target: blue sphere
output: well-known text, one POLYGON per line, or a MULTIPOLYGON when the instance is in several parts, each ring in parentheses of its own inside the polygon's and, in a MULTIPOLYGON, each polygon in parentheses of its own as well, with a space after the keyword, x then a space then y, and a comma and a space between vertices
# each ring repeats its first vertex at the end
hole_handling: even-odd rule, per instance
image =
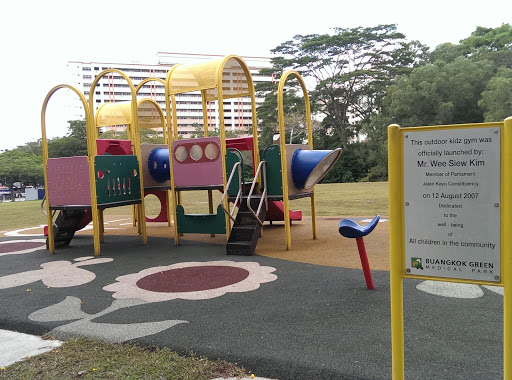
POLYGON ((169 149, 165 149, 159 147, 152 150, 148 158, 148 166, 149 172, 152 178, 156 181, 160 183, 164 182, 170 179, 169 154, 169 149))

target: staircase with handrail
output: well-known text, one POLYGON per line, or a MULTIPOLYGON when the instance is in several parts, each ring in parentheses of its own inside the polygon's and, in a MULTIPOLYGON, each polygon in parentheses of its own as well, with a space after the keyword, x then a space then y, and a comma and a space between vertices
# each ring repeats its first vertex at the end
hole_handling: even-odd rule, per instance
POLYGON ((266 183, 265 177, 266 173, 265 161, 261 161, 257 169, 248 194, 243 194, 243 187, 241 177, 241 173, 242 169, 241 165, 234 165, 223 196, 224 200, 234 176, 235 170, 239 171, 238 180, 239 178, 239 190, 234 201, 233 211, 223 209, 234 222, 228 240, 226 248, 228 255, 253 255, 261 232, 268 206, 266 183), (254 193, 257 183, 257 179, 261 171, 263 179, 264 187, 261 193, 254 193), (233 215, 237 205, 239 206, 236 217, 233 215))

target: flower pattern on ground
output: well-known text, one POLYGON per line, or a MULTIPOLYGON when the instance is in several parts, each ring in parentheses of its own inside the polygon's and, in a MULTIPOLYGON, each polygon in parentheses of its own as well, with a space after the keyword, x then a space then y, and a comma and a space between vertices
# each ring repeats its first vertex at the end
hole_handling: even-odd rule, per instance
POLYGON ((229 293, 246 292, 258 289, 260 284, 275 281, 278 277, 273 273, 276 269, 272 267, 262 266, 255 262, 213 261, 209 262, 193 262, 179 263, 167 266, 152 267, 133 274, 126 275, 116 278, 116 283, 108 285, 102 289, 113 292, 113 299, 131 299, 136 298, 149 303, 165 301, 176 299, 195 300, 209 299, 219 297, 229 293))
MULTIPOLYGON (((473 284, 457 283, 453 282, 435 281, 428 280, 422 282, 415 287, 419 290, 431 294, 450 298, 471 299, 478 298, 484 296, 484 292, 479 285, 473 284)), ((496 293, 503 295, 503 288, 499 286, 490 286, 484 285, 483 287, 496 293)))
POLYGON ((40 265, 41 269, 22 272, 0 277, 0 289, 11 288, 36 282, 41 280, 46 286, 58 288, 72 287, 82 285, 90 282, 94 280, 96 276, 93 272, 78 267, 106 263, 114 260, 111 258, 95 258, 92 256, 87 256, 74 259, 75 263, 63 260, 44 263, 40 265))
POLYGON ((30 253, 38 250, 46 248, 46 239, 33 239, 31 240, 8 240, 0 242, 0 256, 30 253))

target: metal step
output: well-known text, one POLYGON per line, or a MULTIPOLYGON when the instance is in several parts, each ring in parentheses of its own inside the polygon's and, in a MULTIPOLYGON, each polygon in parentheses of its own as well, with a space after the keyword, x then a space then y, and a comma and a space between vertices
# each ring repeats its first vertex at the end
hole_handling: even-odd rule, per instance
POLYGON ((244 242, 228 242, 226 246, 228 255, 238 255, 249 256, 254 254, 254 250, 252 249, 251 244, 250 242, 244 242))
POLYGON ((253 226, 257 224, 259 223, 254 219, 254 218, 253 214, 249 211, 244 211, 240 209, 237 214, 235 222, 235 225, 244 226, 253 226))
POLYGON ((231 240, 235 242, 242 242, 244 241, 251 242, 255 231, 255 226, 243 226, 235 225, 232 229, 230 235, 230 240, 231 240))
MULTIPOLYGON (((243 197, 232 229, 226 246, 227 255, 253 255, 259 238, 262 226, 257 221, 252 213, 247 209, 247 197, 243 197)), ((251 197, 251 206, 255 211, 258 207, 262 196, 257 196, 255 197, 251 197)), ((266 210, 263 208, 260 212, 259 218, 263 221, 265 217, 266 210)))

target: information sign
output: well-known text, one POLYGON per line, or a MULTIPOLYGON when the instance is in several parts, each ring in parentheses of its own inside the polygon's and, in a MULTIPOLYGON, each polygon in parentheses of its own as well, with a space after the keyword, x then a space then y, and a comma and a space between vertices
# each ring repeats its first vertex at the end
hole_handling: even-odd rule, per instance
POLYGON ((485 127, 408 131, 404 135, 403 141, 405 270, 407 274, 458 279, 500 282, 500 128, 485 127))

